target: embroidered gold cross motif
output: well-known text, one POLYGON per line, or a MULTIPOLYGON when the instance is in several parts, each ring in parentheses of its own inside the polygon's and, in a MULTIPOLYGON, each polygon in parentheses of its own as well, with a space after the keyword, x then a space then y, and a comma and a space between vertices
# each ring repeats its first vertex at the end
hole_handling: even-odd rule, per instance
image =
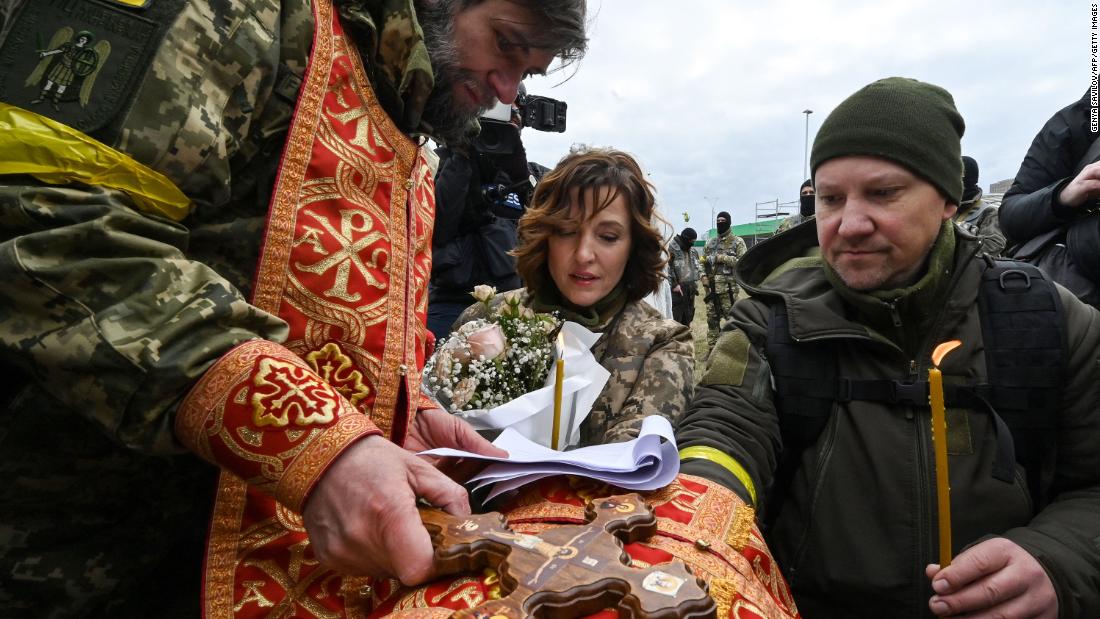
MULTIPOLYGON (((284 589, 286 594, 266 616, 279 617, 294 616, 299 605, 317 619, 339 619, 339 614, 328 610, 323 604, 308 593, 309 588, 319 581, 338 578, 336 573, 320 566, 316 560, 306 557, 308 541, 301 541, 290 547, 291 555, 288 567, 285 571, 274 560, 245 561, 245 565, 259 568, 274 582, 284 589), (303 577, 303 567, 314 568, 303 577)), ((242 598, 235 608, 238 612, 248 601, 264 606, 259 600, 242 598)))
POLYGON ((344 354, 336 343, 330 342, 320 349, 306 355, 305 360, 316 373, 353 405, 358 405, 370 392, 370 388, 364 383, 362 374, 355 366, 351 358, 344 354))
POLYGON ((384 289, 384 285, 371 270, 379 270, 378 259, 386 254, 383 248, 376 249, 370 254, 369 269, 360 256, 361 251, 384 238, 383 233, 373 229, 373 220, 367 213, 353 209, 340 210, 340 230, 336 229, 328 219, 309 210, 302 211, 316 220, 325 231, 305 226, 305 233, 295 241, 295 245, 309 243, 324 258, 311 264, 295 262, 293 267, 309 273, 324 275, 335 267, 336 271, 334 284, 323 294, 351 304, 361 300, 362 294, 349 292, 349 280, 353 266, 369 287, 384 289), (328 251, 318 239, 323 236, 334 240, 341 246, 335 251, 328 251))
POLYGON ((301 367, 266 356, 260 362, 255 376, 251 400, 254 425, 258 427, 268 426, 285 427, 292 422, 297 426, 322 425, 332 423, 338 408, 338 396, 329 385, 318 379, 301 367))

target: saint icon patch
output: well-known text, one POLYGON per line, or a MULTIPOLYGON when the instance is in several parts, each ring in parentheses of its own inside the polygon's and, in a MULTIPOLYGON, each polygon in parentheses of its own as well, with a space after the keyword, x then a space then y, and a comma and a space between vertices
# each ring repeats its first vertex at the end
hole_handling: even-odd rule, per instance
POLYGON ((0 50, 0 101, 44 115, 89 134, 108 125, 126 108, 132 93, 152 61, 152 55, 160 38, 162 24, 150 18, 151 9, 130 7, 119 2, 104 2, 97 0, 33 0, 24 4, 0 50))
POLYGON ((37 86, 41 88, 39 95, 31 104, 51 102, 56 112, 62 102, 78 102, 82 108, 86 108, 97 76, 110 54, 111 46, 108 40, 95 41, 95 33, 85 30, 74 34, 71 27, 63 27, 54 33, 47 49, 37 51, 41 60, 25 83, 26 86, 37 86))

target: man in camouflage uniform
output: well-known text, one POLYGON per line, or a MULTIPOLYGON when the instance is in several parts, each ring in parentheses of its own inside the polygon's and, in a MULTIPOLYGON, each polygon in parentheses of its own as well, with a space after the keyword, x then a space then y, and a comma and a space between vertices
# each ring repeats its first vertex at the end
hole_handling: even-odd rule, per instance
MULTIPOLYGON (((263 445, 271 438, 332 437, 302 445, 329 450, 320 469, 287 453, 268 461, 266 470, 307 473, 310 503, 301 502, 313 546, 304 564, 337 566, 345 572, 395 574, 410 582, 425 578, 432 560, 427 534, 397 521, 417 523, 414 497, 431 495, 457 513, 467 509, 465 491, 436 469, 383 437, 345 392, 317 381, 333 365, 308 367, 281 343, 295 327, 255 304, 257 262, 276 232, 264 232, 276 179, 299 161, 280 166, 285 141, 307 110, 297 103, 324 97, 327 138, 352 126, 370 129, 341 144, 341 153, 368 153, 422 171, 416 139, 461 140, 480 110, 496 99, 510 102, 523 75, 545 71, 554 56, 577 58, 584 52, 584 1, 442 0, 427 7, 400 0, 291 1, 189 0, 77 3, 0 0, 0 266, 0 367, 8 385, 0 400, 0 616, 199 616, 200 563, 217 470, 187 451, 219 438, 213 434, 179 435, 179 411, 217 364, 242 348, 258 344, 285 356, 296 376, 312 379, 331 406, 314 414, 317 419, 353 419, 353 433, 335 434, 335 425, 280 429, 278 412, 253 396, 254 418, 276 426, 239 429, 239 445, 263 445), (110 61, 102 65, 87 106, 30 106, 41 91, 31 77, 43 43, 82 30, 112 45, 110 61), (357 108, 341 82, 299 90, 313 72, 324 77, 330 69, 368 82, 355 96, 368 101, 372 124, 355 125, 357 108), (334 61, 310 73, 322 27, 334 61), (510 29, 498 35, 490 25, 504 14, 510 29)), ((331 256, 331 292, 347 292, 348 277, 375 277, 394 260, 407 264, 426 256, 433 206, 418 196, 431 188, 430 173, 383 187, 373 175, 339 181, 373 183, 363 201, 421 227, 393 242, 385 256, 335 253, 305 235, 297 246, 331 256)), ((447 415, 417 415, 406 436, 392 435, 409 450, 460 443, 486 449, 447 415)), ((357 372, 349 378, 404 396, 398 407, 416 410, 419 369, 400 366, 405 379, 357 372)), ((398 303, 398 332, 424 340, 423 308, 398 303)), ((409 278, 409 299, 425 299, 425 278, 409 278)), ((337 220, 335 234, 360 232, 359 219, 337 220)), ((322 337, 345 338, 361 325, 350 322, 322 337)), ((380 166, 356 160, 350 174, 378 171, 380 166)), ((283 510, 280 521, 303 527, 300 515, 283 510)), ((326 201, 345 187, 316 186, 326 201)), ((201 456, 217 463, 233 454, 204 452, 201 456)), ((307 222, 319 236, 330 221, 307 222)))
POLYGON ((733 273, 737 262, 747 249, 744 240, 731 232, 731 219, 728 212, 720 212, 716 218, 717 236, 708 240, 705 245, 703 255, 704 280, 703 284, 708 320, 708 349, 713 347, 723 322, 736 299, 739 289, 733 273))
POLYGON ((968 156, 962 156, 964 171, 963 182, 964 190, 958 211, 953 218, 959 226, 982 239, 982 248, 988 255, 998 257, 1004 252, 1007 242, 999 224, 999 212, 997 207, 983 200, 983 193, 979 184, 979 169, 976 160, 968 156))
POLYGON ((694 246, 698 233, 692 228, 688 227, 672 239, 668 245, 669 258, 668 269, 668 276, 673 298, 673 317, 677 322, 690 327, 695 312, 695 299, 698 289, 700 258, 698 251, 694 246))
POLYGON ((788 230, 806 221, 813 219, 815 211, 815 194, 812 181, 808 179, 800 186, 799 213, 785 219, 777 228, 775 234, 779 234, 788 230))

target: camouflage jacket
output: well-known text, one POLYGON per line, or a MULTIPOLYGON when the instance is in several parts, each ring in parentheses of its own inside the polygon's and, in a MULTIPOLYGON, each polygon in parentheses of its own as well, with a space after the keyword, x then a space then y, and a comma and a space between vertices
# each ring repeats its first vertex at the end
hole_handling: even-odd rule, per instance
POLYGON ((669 258, 668 267, 669 284, 674 287, 680 284, 694 283, 699 281, 700 257, 697 249, 693 246, 686 251, 681 248, 678 234, 668 245, 669 258))
MULTIPOLYGON (((11 378, 0 400, 0 476, 21 482, 1 484, 0 549, 0 616, 79 616, 84 613, 166 616, 174 598, 148 594, 162 591, 186 598, 186 615, 197 616, 197 582, 214 470, 184 452, 172 431, 176 407, 197 379, 226 351, 247 340, 284 341, 286 324, 248 303, 276 168, 314 36, 310 0, 156 0, 149 8, 166 12, 165 30, 141 56, 127 55, 126 28, 137 24, 119 3, 84 3, 61 21, 40 21, 37 33, 19 20, 42 7, 65 4, 0 0, 0 95, 0 103, 46 87, 32 80, 39 58, 18 56, 5 45, 19 35, 47 42, 95 22, 99 39, 116 36, 110 54, 98 53, 104 71, 90 89, 89 111, 118 92, 105 75, 135 61, 139 71, 111 112, 113 122, 89 134, 169 179, 186 197, 186 215, 177 219, 141 210, 127 192, 83 183, 48 185, 26 175, 0 175, 0 369, 11 378), (174 581, 169 591, 149 585, 174 581)), ((346 25, 362 34, 371 16, 356 8, 369 3, 347 1, 340 8, 346 25)), ((413 86, 400 117, 419 118, 413 107, 431 82, 423 77, 399 81, 413 86)), ((79 100, 57 100, 61 113, 81 109, 79 100)), ((27 109, 51 116, 48 100, 27 109)), ((412 1, 386 0, 388 9, 412 1)))
POLYGON ((969 232, 977 236, 981 239, 983 251, 992 256, 1000 256, 1004 251, 1007 242, 999 224, 999 212, 997 207, 983 201, 980 192, 976 198, 962 203, 953 219, 958 224, 969 232))
POLYGON ((814 216, 812 215, 808 217, 804 216, 800 213, 795 214, 784 219, 777 228, 775 232, 776 235, 791 229, 796 226, 804 222, 813 220, 814 216))
POLYGON ((703 253, 703 259, 718 279, 727 278, 732 280, 737 262, 743 256, 747 250, 746 244, 742 238, 732 233, 732 231, 728 231, 706 241, 703 253))
MULTIPOLYGON (((595 402, 591 413, 581 426, 581 446, 623 441, 636 437, 646 415, 658 414, 675 423, 691 398, 694 384, 694 364, 692 336, 688 327, 664 318, 643 300, 626 303, 623 310, 604 323, 589 330, 603 335, 592 348, 593 355, 611 374, 603 390, 595 402)), ((467 308, 455 323, 454 329, 465 323, 489 315, 484 304, 477 303, 467 308)), ((508 294, 521 294, 521 306, 527 307, 528 295, 523 289, 497 295, 489 306, 494 309, 508 294)))

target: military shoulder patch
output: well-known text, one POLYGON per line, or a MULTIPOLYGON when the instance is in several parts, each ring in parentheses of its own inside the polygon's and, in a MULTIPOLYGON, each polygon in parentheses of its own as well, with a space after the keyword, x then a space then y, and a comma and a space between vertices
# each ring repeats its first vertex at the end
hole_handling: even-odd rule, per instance
POLYGON ((707 359, 705 373, 698 383, 702 385, 729 385, 738 387, 743 384, 747 368, 750 345, 750 341, 743 331, 735 329, 722 332, 714 348, 707 359))
POLYGON ((164 19, 178 11, 159 10, 158 4, 180 4, 161 0, 32 0, 24 4, 0 50, 0 101, 44 115, 90 135, 103 128, 123 112, 149 64, 166 26, 164 19))

